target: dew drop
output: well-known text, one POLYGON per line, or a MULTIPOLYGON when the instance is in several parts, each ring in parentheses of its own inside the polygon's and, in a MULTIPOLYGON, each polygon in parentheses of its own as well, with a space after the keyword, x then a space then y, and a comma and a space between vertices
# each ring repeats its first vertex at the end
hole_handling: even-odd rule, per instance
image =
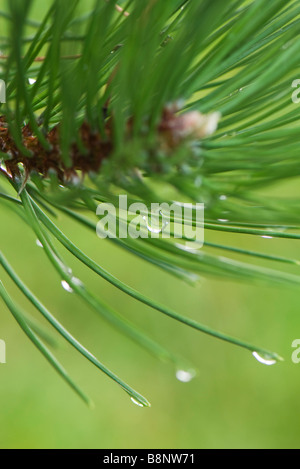
POLYGON ((201 247, 202 249, 203 243, 198 243, 195 241, 192 242, 183 244, 178 243, 174 243, 177 248, 182 250, 191 254, 197 254, 197 255, 202 257, 202 253, 198 252, 201 247))
POLYGON ((286 231, 287 229, 287 227, 285 226, 279 226, 281 227, 277 227, 276 230, 277 232, 282 233, 286 231))
POLYGON ((155 234, 159 234, 163 232, 163 230, 167 227, 169 223, 165 221, 161 227, 152 227, 149 223, 146 216, 143 216, 143 220, 145 221, 148 231, 155 234))
POLYGON ((197 176, 194 182, 194 184, 196 188, 200 188, 203 182, 203 180, 201 176, 197 176))
POLYGON ((182 370, 177 370, 176 373, 176 379, 184 383, 188 383, 189 382, 195 377, 196 373, 194 370, 186 370, 188 371, 182 370))
POLYGON ((218 198, 223 201, 227 200, 227 196, 226 195, 222 195, 218 198))
POLYGON ((268 366, 275 365, 277 362, 277 360, 273 358, 266 354, 267 355, 258 354, 257 352, 253 352, 252 354, 257 361, 263 364, 268 366))
POLYGON ((261 235, 262 238, 267 239, 271 239, 274 237, 270 236, 263 235, 262 237, 261 235))
POLYGON ((158 234, 162 232, 162 228, 158 228, 158 229, 151 227, 148 222, 146 217, 144 216, 143 215, 143 219, 146 223, 147 229, 152 233, 158 234))
POLYGON ((132 397, 131 396, 131 401, 136 405, 139 407, 144 407, 144 405, 142 404, 132 397))
POLYGON ((63 289, 69 293, 73 293, 73 290, 69 284, 64 280, 60 282, 62 283, 61 284, 63 288, 63 289))
POLYGON ((74 284, 79 287, 83 288, 84 286, 84 285, 81 280, 75 277, 72 277, 72 280, 73 284, 74 284))
POLYGON ((58 258, 57 259, 57 260, 59 263, 64 272, 70 277, 74 276, 73 275, 73 272, 71 268, 66 265, 58 258))
POLYGON ((230 220, 226 219, 218 219, 219 222, 224 223, 228 222, 230 220))
POLYGON ((30 85, 32 85, 36 83, 36 79, 30 78, 29 77, 28 81, 30 85))
POLYGON ((36 240, 36 245, 39 247, 43 248, 43 244, 41 243, 39 239, 36 240))
POLYGON ((2 162, 4 161, 0 161, 0 169, 5 172, 6 172, 6 165, 2 162))

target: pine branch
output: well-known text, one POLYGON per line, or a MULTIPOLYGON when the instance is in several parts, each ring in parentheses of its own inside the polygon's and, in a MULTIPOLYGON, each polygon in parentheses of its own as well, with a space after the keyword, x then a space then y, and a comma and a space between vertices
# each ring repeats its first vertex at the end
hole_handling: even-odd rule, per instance
MULTIPOLYGON (((96 1, 92 9, 87 12, 82 0, 66 3, 54 0, 38 21, 31 17, 31 7, 35 1, 10 0, 0 16, 4 36, 0 38, 0 78, 6 82, 6 103, 1 106, 0 131, 0 203, 23 220, 39 240, 50 263, 66 286, 105 319, 155 355, 180 367, 182 360, 148 337, 125 318, 100 301, 69 272, 53 242, 57 241, 88 268, 126 294, 167 316, 199 331, 246 349, 268 365, 280 360, 278 355, 183 316, 141 293, 106 271, 65 236, 53 220, 59 211, 96 233, 96 205, 116 202, 120 193, 126 193, 130 202, 143 202, 146 208, 152 203, 205 203, 205 233, 220 232, 222 242, 205 241, 203 248, 197 252, 184 249, 185 235, 179 243, 175 235, 180 221, 175 216, 170 219, 170 239, 149 236, 149 228, 145 223, 143 240, 111 238, 112 243, 192 285, 203 275, 229 279, 299 287, 299 276, 276 269, 274 265, 299 265, 299 260, 286 258, 280 253, 269 254, 226 244, 222 234, 231 233, 239 239, 244 235, 299 240, 299 200, 265 196, 266 189, 299 175, 299 110, 292 100, 292 85, 299 71, 298 56, 300 49, 300 4, 295 0, 254 0, 148 1, 130 0, 123 6, 112 0, 96 1), (255 264, 256 259, 263 259, 269 267, 260 267, 255 264)), ((21 291, 60 334, 90 361, 120 385, 137 403, 148 406, 148 402, 102 364, 69 333, 26 287, 2 253, 1 265, 21 291)), ((0 283, 0 295, 25 333, 80 396, 87 399, 40 340, 37 331, 0 283)), ((118 221, 126 227, 130 224, 118 213, 118 221)), ((189 222, 191 227, 197 227, 197 219, 194 215, 189 222)))

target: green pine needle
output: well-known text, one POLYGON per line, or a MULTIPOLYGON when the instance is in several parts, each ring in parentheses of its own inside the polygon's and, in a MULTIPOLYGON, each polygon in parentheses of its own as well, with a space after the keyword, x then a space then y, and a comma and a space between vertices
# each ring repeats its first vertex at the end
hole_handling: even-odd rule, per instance
MULTIPOLYGON (((300 6, 297 0, 214 0, 130 1, 97 0, 89 11, 82 0, 76 0, 63 5, 60 0, 48 0, 43 7, 43 15, 38 20, 31 15, 37 1, 9 0, 0 12, 0 79, 6 82, 7 103, 0 105, 0 204, 22 220, 44 247, 45 261, 50 263, 61 281, 103 318, 152 354, 178 368, 185 363, 184 359, 167 350, 98 298, 70 272, 56 246, 57 242, 89 269, 127 295, 161 313, 199 331, 256 353, 268 360, 281 360, 277 354, 208 327, 146 296, 113 275, 79 249, 60 229, 57 214, 62 212, 78 224, 96 233, 98 203, 117 203, 119 194, 126 194, 130 203, 143 202, 148 208, 152 202, 205 203, 204 231, 207 238, 201 251, 189 252, 179 247, 175 235, 179 220, 171 218, 171 238, 110 239, 113 244, 193 285, 204 275, 228 279, 299 287, 300 276, 279 270, 284 264, 299 266, 300 260, 284 257, 280 252, 268 253, 239 247, 237 242, 245 236, 285 239, 295 242, 300 239, 300 200, 281 197, 281 183, 297 176, 299 171, 300 117, 296 104, 292 102, 293 81, 299 77, 300 27, 300 6), (201 115, 216 120, 210 131, 190 128, 189 117, 201 115), (234 234, 238 245, 227 245, 226 233, 234 234), (209 235, 218 232, 222 241, 212 242, 209 235), (266 267, 257 266, 256 260, 265 260, 266 267), (276 189, 275 198, 270 190, 276 189)), ((135 402, 147 407, 149 402, 109 370, 67 331, 28 288, 1 252, 0 264, 16 285, 61 336, 79 352, 125 390, 135 402)), ((0 281, 0 296, 24 332, 57 371, 86 403, 90 402, 39 338, 55 346, 52 336, 18 307, 0 281)), ((190 225, 195 228, 198 220, 191 218, 190 225)), ((127 227, 119 213, 118 221, 127 227)))

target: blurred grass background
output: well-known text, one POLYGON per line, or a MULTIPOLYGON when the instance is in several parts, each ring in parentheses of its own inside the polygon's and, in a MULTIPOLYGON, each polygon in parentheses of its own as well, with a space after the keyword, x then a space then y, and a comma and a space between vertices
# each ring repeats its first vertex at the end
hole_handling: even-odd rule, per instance
MULTIPOLYGON (((77 245, 115 275, 146 294, 203 323, 277 352, 285 358, 285 362, 272 367, 260 365, 249 352, 212 339, 171 320, 126 296, 72 260, 75 275, 81 278, 101 297, 163 344, 190 360, 200 372, 191 383, 184 384, 176 380, 174 369, 159 362, 113 329, 72 295, 63 290, 56 275, 44 258, 43 250, 36 246, 35 238, 22 222, 3 209, 1 213, 0 241, 4 253, 27 284, 67 328, 101 360, 151 401, 152 409, 137 408, 120 389, 59 338, 57 355, 75 379, 95 401, 96 408, 90 411, 55 373, 21 331, 5 307, 0 305, 0 338, 7 343, 7 364, 0 366, 0 448, 149 448, 299 448, 300 430, 300 404, 298 393, 300 366, 291 363, 292 341, 300 336, 299 293, 296 289, 281 289, 206 278, 194 288, 127 254, 61 216, 59 224, 77 245)), ((206 240, 226 242, 232 245, 300 259, 299 242, 210 233, 205 232, 206 240)), ((1 275, 12 296, 31 313, 36 314, 8 279, 1 275)), ((277 194, 300 195, 297 181, 284 186, 277 194)), ((34 17, 39 18, 38 2, 34 2, 34 17)))

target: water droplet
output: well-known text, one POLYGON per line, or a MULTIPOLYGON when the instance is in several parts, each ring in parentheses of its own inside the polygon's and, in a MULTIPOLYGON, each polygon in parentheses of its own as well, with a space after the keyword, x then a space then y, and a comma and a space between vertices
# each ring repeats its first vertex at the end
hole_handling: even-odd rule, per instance
POLYGON ((146 217, 144 216, 143 215, 143 219, 146 223, 147 228, 151 233, 155 233, 158 234, 162 232, 162 228, 157 228, 157 229, 150 226, 148 222, 146 217))
POLYGON ((131 401, 136 405, 140 407, 144 407, 144 405, 132 397, 131 396, 131 401))
POLYGON ((84 286, 83 282, 79 279, 75 277, 72 277, 72 280, 73 284, 79 287, 83 288, 84 286))
POLYGON ((29 77, 28 81, 30 85, 32 85, 36 83, 36 79, 30 78, 29 77))
POLYGON ((226 195, 222 195, 218 198, 223 201, 227 200, 227 196, 226 195))
POLYGON ((196 254, 200 257, 203 257, 203 253, 201 253, 200 254, 199 249, 201 249, 203 245, 203 243, 198 243, 197 241, 193 241, 193 242, 183 244, 177 243, 175 243, 175 246, 179 249, 184 250, 182 251, 188 252, 192 254, 196 254))
POLYGON ((218 219, 219 222, 224 223, 228 222, 230 220, 226 219, 218 219))
POLYGON ((64 280, 60 282, 62 283, 61 284, 65 291, 67 291, 69 293, 73 293, 73 290, 69 284, 64 280))
POLYGON ((271 239, 274 237, 270 236, 263 235, 262 237, 261 235, 262 238, 267 239, 271 239))
POLYGON ((278 227, 277 230, 279 232, 283 232, 287 231, 288 228, 285 226, 280 226, 282 227, 278 227))
MULTIPOLYGON (((150 225, 147 217, 145 216, 142 217, 146 224, 148 231, 152 232, 150 233, 158 234, 162 233, 165 228, 169 225, 169 222, 167 221, 163 222, 163 223, 160 227, 158 223, 157 224, 155 227, 150 225)), ((160 212, 158 216, 157 214, 151 214, 151 221, 155 219, 159 220, 159 215, 162 215, 162 216, 164 215, 160 212)))
POLYGON ((203 182, 203 180, 201 176, 197 176, 194 182, 194 184, 196 188, 200 188, 203 182))
POLYGON ((66 265, 66 264, 62 262, 62 260, 57 257, 57 261, 60 265, 63 271, 71 278, 73 276, 73 272, 71 268, 66 265))
POLYGON ((36 240, 36 245, 39 247, 43 248, 43 244, 41 243, 39 239, 36 240))
POLYGON ((270 356, 266 354, 258 354, 257 352, 253 352, 252 354, 257 361, 263 364, 268 366, 275 365, 277 362, 277 360, 270 356))
POLYGON ((188 371, 182 370, 177 370, 176 375, 177 380, 178 380, 184 383, 188 383, 189 382, 195 377, 196 373, 194 370, 186 370, 188 371))
POLYGON ((0 168, 1 170, 6 172, 6 167, 5 163, 2 162, 4 161, 0 161, 0 168))

